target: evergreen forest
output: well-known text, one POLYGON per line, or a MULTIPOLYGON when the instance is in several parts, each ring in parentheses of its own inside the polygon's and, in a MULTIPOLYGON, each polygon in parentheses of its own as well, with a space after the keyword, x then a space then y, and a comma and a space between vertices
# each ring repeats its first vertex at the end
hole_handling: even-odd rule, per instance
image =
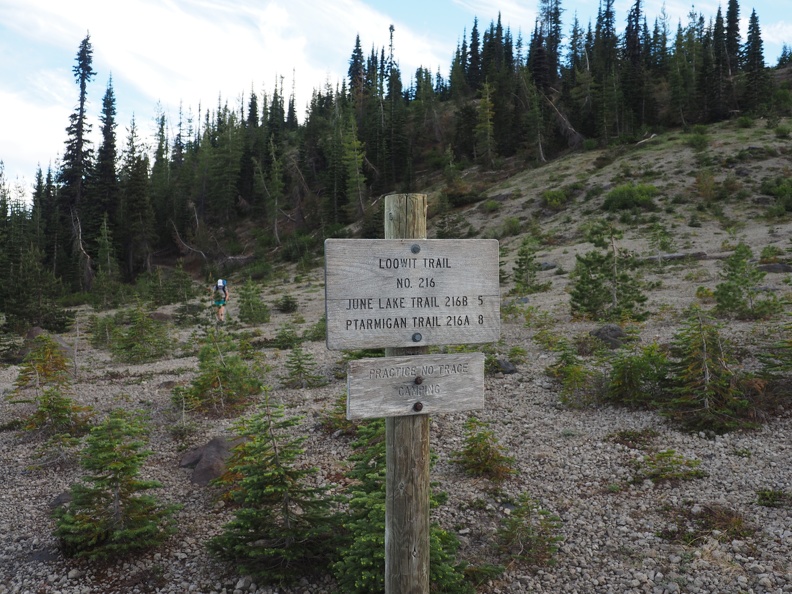
POLYGON ((792 92, 783 77, 792 59, 787 45, 774 68, 766 66, 758 14, 752 9, 747 31, 741 31, 738 0, 728 0, 725 14, 705 15, 692 9, 686 22, 671 23, 665 14, 647 15, 637 0, 626 15, 616 15, 613 0, 601 1, 595 21, 564 23, 561 0, 539 0, 539 17, 528 39, 502 25, 500 16, 486 26, 475 19, 453 52, 447 74, 419 68, 413 73, 401 72, 394 50, 395 29, 391 26, 389 47, 363 49, 358 36, 353 45, 346 80, 316 89, 300 122, 293 94, 287 97, 282 80, 267 93, 252 92, 234 106, 220 98, 215 108, 181 111, 175 123, 158 113, 155 143, 146 147, 133 118, 125 138, 118 138, 117 100, 111 78, 103 95, 98 123, 87 118, 88 86, 95 76, 90 35, 80 42, 73 68, 78 103, 68 122, 61 162, 36 172, 31 205, 13 197, 0 167, 0 265, 4 280, 0 293, 8 324, 17 329, 37 325, 57 327, 58 318, 20 301, 18 286, 30 287, 39 303, 76 293, 87 297, 109 282, 129 282, 182 258, 194 275, 227 274, 233 267, 274 258, 293 262, 317 253, 323 238, 343 236, 375 236, 380 233, 379 198, 387 193, 417 191, 444 179, 441 202, 431 214, 481 200, 475 183, 462 181, 458 173, 474 166, 480 175, 503 173, 540 165, 569 152, 632 142, 666 129, 711 123, 745 114, 782 116, 792 114, 792 92), (88 138, 94 125, 102 132, 96 147, 88 138))

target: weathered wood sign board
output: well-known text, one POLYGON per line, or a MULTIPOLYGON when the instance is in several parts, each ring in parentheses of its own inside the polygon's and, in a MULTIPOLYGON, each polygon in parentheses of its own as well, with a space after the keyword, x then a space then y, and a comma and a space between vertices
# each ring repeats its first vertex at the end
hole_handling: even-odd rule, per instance
POLYGON ((497 341, 500 335, 499 251, 497 240, 364 240, 327 239, 325 245, 327 347, 332 350, 387 347, 408 347, 447 344, 487 343, 497 341))
POLYGON ((465 353, 373 358, 349 361, 348 382, 347 419, 358 419, 408 415, 458 412, 482 408, 484 403, 484 353, 465 353))

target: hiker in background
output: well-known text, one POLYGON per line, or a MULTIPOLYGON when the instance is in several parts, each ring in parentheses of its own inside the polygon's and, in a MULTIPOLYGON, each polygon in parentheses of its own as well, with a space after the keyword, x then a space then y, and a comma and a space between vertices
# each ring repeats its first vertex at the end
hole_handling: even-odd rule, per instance
POLYGON ((227 285, 227 281, 223 279, 219 279, 213 288, 214 306, 217 308, 216 315, 218 322, 223 323, 225 322, 225 309, 226 303, 229 297, 229 293, 227 285))

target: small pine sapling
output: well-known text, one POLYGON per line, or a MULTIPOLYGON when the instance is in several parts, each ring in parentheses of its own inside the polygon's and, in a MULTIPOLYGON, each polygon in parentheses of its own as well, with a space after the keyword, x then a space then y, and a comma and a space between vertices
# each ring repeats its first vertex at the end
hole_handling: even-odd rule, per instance
POLYGON ((261 392, 262 384, 257 373, 237 354, 231 352, 232 343, 229 335, 218 329, 210 329, 207 333, 204 344, 199 352, 199 374, 188 387, 177 387, 173 393, 173 402, 182 410, 195 410, 223 415, 232 413, 247 404, 251 398, 261 392))
POLYGON ((706 313, 694 306, 689 312, 685 321, 672 342, 672 360, 670 369, 673 385, 671 397, 663 403, 663 408, 668 415, 679 420, 687 427, 698 430, 710 430, 719 433, 748 425, 748 401, 740 389, 735 360, 728 350, 720 334, 720 329, 706 313))
POLYGON ((303 452, 301 445, 305 438, 293 438, 291 429, 299 423, 299 417, 284 418, 283 406, 274 405, 267 394, 259 412, 236 425, 236 434, 244 439, 235 449, 228 466, 228 475, 233 479, 231 497, 239 504, 234 517, 224 528, 223 533, 209 541, 209 550, 219 558, 232 562, 241 573, 249 574, 268 583, 281 584, 293 582, 308 574, 320 572, 328 566, 335 548, 338 531, 338 522, 333 500, 324 488, 311 485, 309 479, 316 469, 299 467, 295 462, 303 452))
POLYGON ((454 454, 451 461, 462 466, 466 473, 472 476, 487 478, 493 482, 498 483, 507 479, 516 473, 514 467, 515 459, 504 454, 505 448, 499 444, 497 438, 492 430, 488 428, 488 424, 471 415, 465 423, 466 435, 463 448, 454 454))
POLYGON ((33 347, 23 361, 15 385, 18 390, 30 387, 34 389, 37 394, 46 386, 61 387, 71 382, 71 376, 68 370, 69 363, 61 347, 50 335, 42 334, 34 339, 33 347))
POLYGON ((496 534, 498 552, 508 558, 512 565, 542 566, 551 564, 559 544, 564 539, 560 533, 562 524, 559 517, 542 508, 534 499, 523 492, 519 498, 515 507, 509 515, 505 517, 496 534))
POLYGON ((597 320, 643 319, 647 315, 638 308, 648 300, 641 290, 641 285, 634 271, 636 263, 632 254, 618 248, 616 241, 624 235, 620 230, 607 223, 595 222, 586 229, 586 239, 606 252, 594 250, 582 255, 576 255, 576 264, 571 276, 572 280, 570 303, 573 315, 585 316, 597 320))
POLYGON ((513 279, 515 284, 513 292, 517 294, 528 294, 542 292, 550 288, 551 284, 550 282, 539 283, 537 274, 539 267, 536 262, 535 253, 535 240, 529 236, 522 243, 518 250, 516 262, 512 272, 513 279))
POLYGON ((114 358, 119 362, 136 364, 155 361, 164 357, 171 352, 172 342, 168 335, 168 329, 166 325, 153 319, 140 302, 127 313, 128 325, 116 327, 110 347, 114 358))
POLYGON ((239 306, 238 318, 244 323, 249 324, 263 324, 270 321, 271 313, 268 306, 262 300, 259 293, 259 286, 250 278, 240 287, 239 306))
MULTIPOLYGON (((79 405, 63 393, 71 388, 71 376, 68 371, 69 363, 60 346, 48 335, 40 335, 34 341, 34 347, 25 358, 16 381, 16 394, 27 388, 34 388, 33 398, 15 397, 9 400, 13 403, 34 403, 37 409, 23 423, 23 428, 30 431, 36 431, 50 437, 52 448, 45 446, 45 450, 49 449, 60 451, 75 446, 71 438, 81 436, 89 430, 92 413, 90 407, 79 405)), ((55 459, 62 459, 59 454, 55 459)))
POLYGON ((164 541, 174 531, 169 520, 177 508, 172 505, 162 505, 145 491, 162 486, 156 481, 139 479, 138 475, 144 462, 151 452, 144 449, 145 424, 141 417, 121 410, 114 410, 106 421, 92 429, 86 440, 86 446, 80 462, 86 473, 79 482, 71 486, 71 502, 55 510, 56 527, 55 534, 60 540, 66 555, 96 559, 118 558, 154 547, 164 541))
POLYGON ((780 311, 781 305, 773 293, 760 293, 759 285, 766 274, 751 261, 752 251, 746 244, 740 243, 736 247, 732 255, 725 260, 721 276, 722 282, 716 286, 714 293, 716 304, 716 310, 722 315, 731 315, 743 319, 760 319, 770 317, 780 311))
POLYGON ((641 348, 636 352, 619 351, 612 360, 605 399, 610 402, 630 406, 651 406, 666 396, 670 387, 668 376, 668 358, 656 343, 652 343, 641 348))
POLYGON ((323 411, 320 418, 320 426, 325 433, 332 434, 340 434, 353 436, 357 433, 357 429, 359 425, 359 421, 348 420, 346 416, 347 402, 347 395, 345 391, 337 396, 328 410, 323 411))
POLYGON ((293 388, 319 387, 327 383, 325 378, 315 372, 316 364, 312 354, 303 350, 301 346, 297 344, 291 350, 285 364, 288 373, 282 379, 284 387, 293 388))
MULTIPOLYGON (((344 523, 345 538, 332 569, 340 591, 346 594, 362 594, 381 593, 385 591, 385 513, 386 509, 385 424, 381 419, 371 422, 361 423, 358 430, 358 439, 353 445, 356 449, 350 459, 355 463, 346 476, 350 479, 349 502, 349 512, 344 523)), ((433 593, 454 594, 473 594, 473 587, 466 582, 463 572, 464 566, 453 562, 459 543, 454 534, 445 531, 433 524, 430 528, 430 588, 433 593)))

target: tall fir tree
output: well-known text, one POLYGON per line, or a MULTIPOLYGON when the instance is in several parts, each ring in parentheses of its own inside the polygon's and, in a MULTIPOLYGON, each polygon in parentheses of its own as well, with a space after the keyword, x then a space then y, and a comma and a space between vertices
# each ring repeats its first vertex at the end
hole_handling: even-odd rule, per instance
POLYGON ((90 135, 91 127, 87 120, 87 85, 95 74, 92 68, 93 50, 90 40, 90 35, 86 35, 80 44, 72 71, 79 88, 77 108, 69 117, 70 125, 66 128, 67 138, 58 179, 60 185, 58 202, 59 206, 59 230, 58 235, 61 239, 63 250, 71 253, 71 269, 58 272, 66 277, 74 287, 88 288, 91 280, 90 260, 86 257, 83 218, 84 211, 91 211, 86 206, 86 189, 92 168, 92 153, 90 135))
POLYGON ((763 45, 758 17, 754 9, 749 20, 746 43, 743 51, 746 82, 746 87, 744 107, 749 110, 758 110, 768 99, 771 82, 764 60, 763 45))
POLYGON ((117 228, 117 223, 120 193, 117 165, 118 161, 118 156, 116 130, 117 126, 116 119, 117 108, 112 76, 108 81, 107 87, 102 102, 102 110, 100 116, 102 142, 97 152, 91 191, 94 215, 97 219, 97 233, 106 217, 112 231, 117 228))
POLYGON ((739 10, 739 5, 738 0, 728 0, 726 15, 725 31, 726 37, 725 41, 728 60, 729 76, 735 76, 740 69, 741 59, 741 44, 739 10))
POLYGON ((149 184, 149 161, 138 137, 136 122, 133 116, 129 130, 121 173, 121 212, 119 225, 122 235, 125 271, 128 279, 132 279, 138 272, 151 270, 151 256, 154 250, 155 235, 154 212, 150 201, 149 184))

